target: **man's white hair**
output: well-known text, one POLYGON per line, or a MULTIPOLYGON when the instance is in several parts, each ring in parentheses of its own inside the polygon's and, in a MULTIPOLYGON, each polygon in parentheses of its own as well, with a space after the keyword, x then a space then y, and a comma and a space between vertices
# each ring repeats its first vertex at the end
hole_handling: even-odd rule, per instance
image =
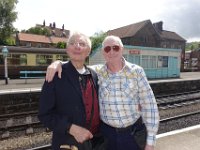
POLYGON ((102 45, 104 47, 106 41, 111 40, 115 41, 119 43, 122 48, 123 46, 123 44, 121 40, 118 36, 110 35, 108 36, 103 40, 102 45))

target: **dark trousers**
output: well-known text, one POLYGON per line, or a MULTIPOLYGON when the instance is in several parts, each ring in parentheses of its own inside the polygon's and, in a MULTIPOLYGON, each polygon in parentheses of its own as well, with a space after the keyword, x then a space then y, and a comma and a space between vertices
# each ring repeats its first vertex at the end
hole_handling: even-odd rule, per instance
POLYGON ((101 131, 102 133, 108 140, 107 150, 140 150, 140 149, 137 145, 134 139, 133 132, 134 132, 134 128, 135 124, 127 128, 123 129, 117 129, 110 126, 104 123, 102 123, 101 127, 101 131))

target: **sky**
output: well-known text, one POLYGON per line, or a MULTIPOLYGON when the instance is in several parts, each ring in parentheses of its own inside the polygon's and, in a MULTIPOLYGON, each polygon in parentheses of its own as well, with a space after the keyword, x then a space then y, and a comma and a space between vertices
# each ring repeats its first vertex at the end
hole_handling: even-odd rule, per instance
POLYGON ((163 29, 166 30, 175 32, 185 39, 189 42, 196 41, 200 41, 200 0, 97 0, 31 0, 18 0, 18 2, 15 9, 18 13, 18 18, 13 25, 20 31, 24 29, 26 30, 33 27, 37 24, 43 24, 44 19, 47 26, 48 24, 55 22, 57 28, 62 28, 63 23, 66 30, 77 30, 82 32, 90 36, 102 31, 104 32, 124 26, 146 20, 151 20, 152 23, 163 21, 163 29))

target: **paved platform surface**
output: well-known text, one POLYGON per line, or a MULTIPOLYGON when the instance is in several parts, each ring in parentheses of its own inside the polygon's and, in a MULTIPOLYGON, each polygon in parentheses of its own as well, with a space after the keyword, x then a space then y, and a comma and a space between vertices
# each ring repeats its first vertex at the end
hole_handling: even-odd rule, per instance
POLYGON ((173 131, 166 133, 158 135, 157 136, 157 140, 155 150, 200 150, 200 125, 196 125, 198 126, 195 126, 179 130, 173 131))

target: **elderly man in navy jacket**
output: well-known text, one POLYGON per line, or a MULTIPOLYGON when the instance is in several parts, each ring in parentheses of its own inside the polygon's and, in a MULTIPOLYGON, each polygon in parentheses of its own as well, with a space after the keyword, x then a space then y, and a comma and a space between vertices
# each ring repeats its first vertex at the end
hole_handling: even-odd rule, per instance
POLYGON ((70 61, 62 66, 62 79, 58 78, 58 75, 56 75, 51 83, 45 82, 42 89, 40 100, 39 114, 38 116, 40 121, 48 128, 53 131, 52 148, 56 150, 64 148, 71 149, 86 150, 83 143, 88 140, 93 140, 94 135, 99 132, 99 112, 97 90, 97 77, 95 72, 88 68, 84 64, 86 58, 89 54, 91 50, 91 42, 89 38, 83 34, 76 31, 69 39, 67 45, 67 53, 70 57, 70 61))

